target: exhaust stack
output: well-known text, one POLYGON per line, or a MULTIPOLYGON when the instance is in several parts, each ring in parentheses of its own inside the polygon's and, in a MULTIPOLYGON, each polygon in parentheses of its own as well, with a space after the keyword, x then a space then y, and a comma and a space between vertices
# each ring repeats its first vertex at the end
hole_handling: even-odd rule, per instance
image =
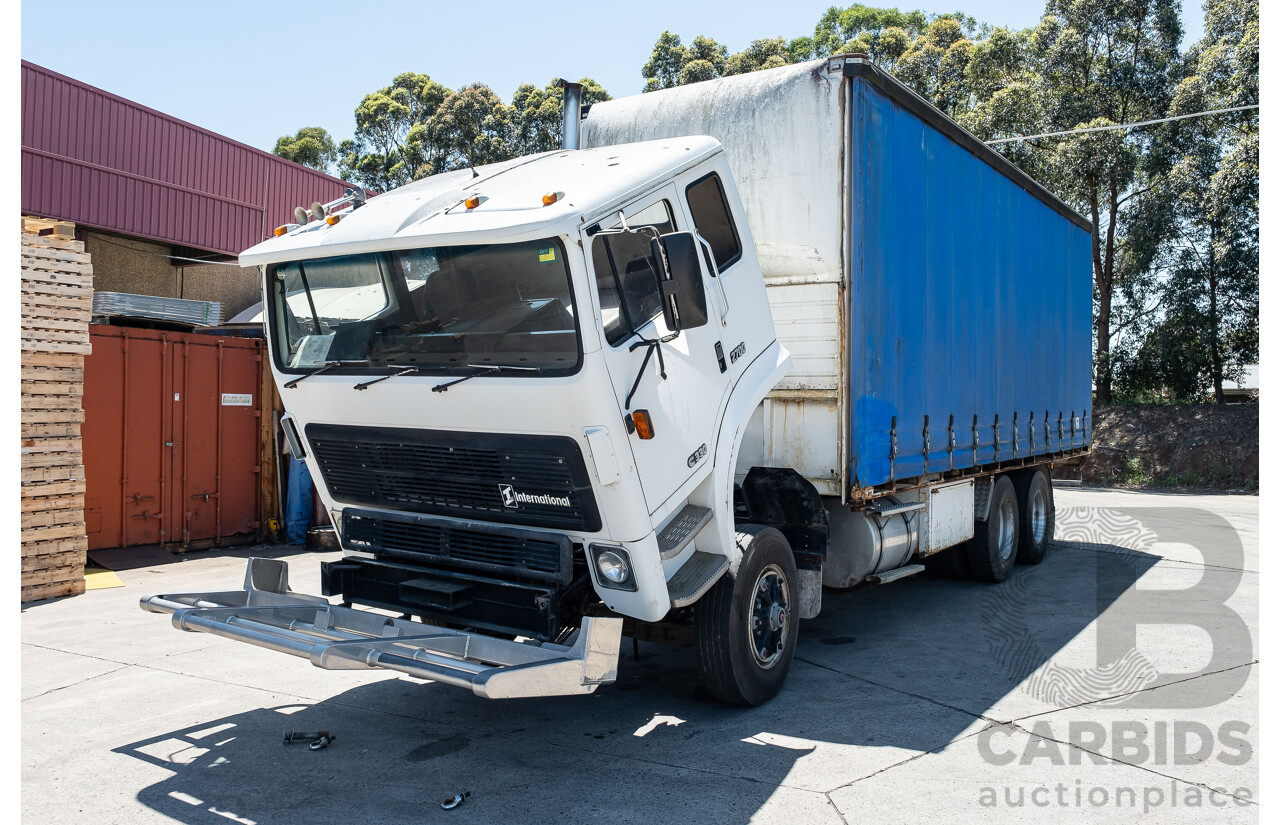
POLYGON ((580 127, 582 107, 582 85, 564 80, 559 78, 557 85, 563 89, 563 103, 562 148, 575 150, 580 148, 580 127))

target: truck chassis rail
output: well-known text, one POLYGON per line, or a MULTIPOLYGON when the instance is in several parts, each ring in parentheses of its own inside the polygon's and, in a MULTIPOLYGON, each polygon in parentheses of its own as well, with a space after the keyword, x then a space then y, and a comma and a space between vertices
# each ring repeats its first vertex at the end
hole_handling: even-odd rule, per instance
POLYGON ((616 679, 622 624, 622 619, 586 617, 572 645, 523 643, 391 617, 369 611, 333 605, 321 597, 293 593, 288 586, 287 561, 251 557, 247 566, 244 589, 235 591, 148 595, 139 600, 142 610, 171 614, 176 629, 204 632, 307 659, 315 666, 329 670, 384 668, 418 678, 468 688, 480 697, 501 698, 588 694, 616 679))

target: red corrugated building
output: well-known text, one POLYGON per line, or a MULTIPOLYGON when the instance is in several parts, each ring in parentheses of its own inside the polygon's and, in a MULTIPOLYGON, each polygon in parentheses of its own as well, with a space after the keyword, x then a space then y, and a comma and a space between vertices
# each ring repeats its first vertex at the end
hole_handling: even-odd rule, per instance
POLYGON ((21 61, 21 207, 24 214, 74 222, 94 261, 95 287, 100 290, 221 301, 226 318, 255 302, 259 292, 256 273, 218 266, 202 266, 179 258, 228 259, 269 236, 276 225, 290 221, 295 206, 336 199, 349 184, 28 62, 21 61))
MULTIPOLYGON (((60 507, 57 554, 40 556, 63 565, 52 572, 24 566, 24 584, 48 581, 85 550, 149 544, 196 547, 252 540, 279 517, 277 470, 280 446, 273 415, 281 409, 269 370, 263 370, 262 341, 231 336, 228 330, 185 332, 170 324, 114 318, 109 326, 90 321, 89 296, 72 295, 52 280, 32 237, 24 241, 23 451, 34 469, 24 496, 37 498, 23 520, 48 532, 49 519, 37 519, 42 501, 60 507), (49 498, 46 466, 57 457, 59 500, 49 498), (67 369, 60 385, 45 375, 51 364, 67 369), (41 438, 50 436, 56 426, 61 459, 41 438), (65 343, 87 325, 89 330, 69 353, 65 343)), ((92 277, 92 290, 220 302, 224 320, 260 301, 259 271, 237 267, 233 256, 271 235, 274 227, 292 219, 294 207, 340 197, 347 183, 24 61, 21 65, 21 208, 24 215, 53 221, 24 220, 24 232, 74 229, 76 262, 68 279, 92 277)), ((34 599, 48 595, 47 590, 23 592, 34 599)))

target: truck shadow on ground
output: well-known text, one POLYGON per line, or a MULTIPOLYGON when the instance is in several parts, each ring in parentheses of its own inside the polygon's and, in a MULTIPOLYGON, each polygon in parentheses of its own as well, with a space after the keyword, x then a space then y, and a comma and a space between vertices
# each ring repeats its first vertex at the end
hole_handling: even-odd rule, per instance
MULTIPOLYGON (((834 814, 823 793, 978 731, 992 719, 1001 720, 1054 707, 1026 690, 1027 678, 1056 657, 1159 560, 1157 556, 1120 548, 1063 542, 1038 567, 1019 567, 1010 581, 998 586, 918 577, 876 589, 827 595, 822 617, 802 624, 800 647, 785 690, 763 708, 725 708, 697 689, 694 651, 643 644, 638 662, 625 639, 618 681, 588 697, 487 701, 458 689, 394 678, 363 685, 317 703, 268 707, 172 730, 114 749, 174 773, 139 793, 140 802, 164 815, 186 823, 417 822, 452 817, 460 821, 683 821, 746 822, 769 800, 785 805, 792 820, 834 814), (335 744, 321 751, 281 743, 284 730, 334 731, 335 744), (457 811, 441 810, 440 800, 462 790, 473 794, 457 811)), ((282 661, 280 667, 304 667, 305 663, 282 661)))

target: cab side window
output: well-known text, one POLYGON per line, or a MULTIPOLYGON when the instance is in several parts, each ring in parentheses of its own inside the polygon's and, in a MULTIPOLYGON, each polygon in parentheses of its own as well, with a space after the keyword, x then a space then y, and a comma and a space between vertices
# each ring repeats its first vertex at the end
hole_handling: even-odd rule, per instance
POLYGON ((741 246, 719 176, 714 172, 687 186, 686 196, 691 215, 697 231, 711 246, 717 269, 722 272, 741 259, 741 246))
MULTIPOLYGON (((616 345, 628 338, 662 311, 658 285, 658 267, 651 254, 650 233, 629 232, 617 234, 597 234, 592 243, 592 256, 606 340, 611 345, 616 345)), ((675 231, 670 204, 665 199, 627 218, 628 226, 633 229, 644 226, 653 226, 661 236, 675 231)))

